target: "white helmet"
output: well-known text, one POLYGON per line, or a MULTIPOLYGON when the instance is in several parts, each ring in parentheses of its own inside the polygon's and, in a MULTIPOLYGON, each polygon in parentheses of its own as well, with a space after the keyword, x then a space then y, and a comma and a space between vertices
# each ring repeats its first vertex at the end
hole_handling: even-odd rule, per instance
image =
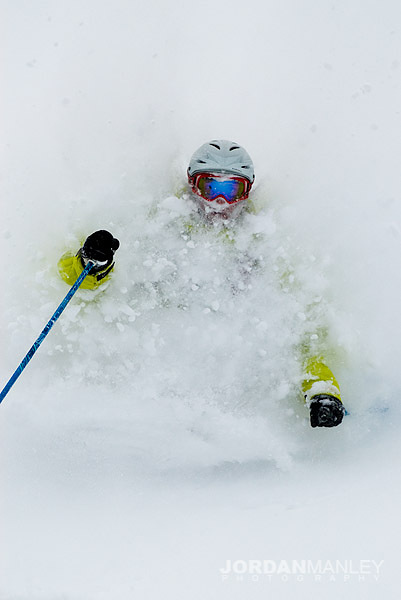
POLYGON ((246 150, 234 142, 226 140, 213 140, 202 145, 192 156, 188 169, 188 177, 191 178, 198 173, 225 173, 242 177, 248 180, 252 186, 255 178, 252 160, 246 150))

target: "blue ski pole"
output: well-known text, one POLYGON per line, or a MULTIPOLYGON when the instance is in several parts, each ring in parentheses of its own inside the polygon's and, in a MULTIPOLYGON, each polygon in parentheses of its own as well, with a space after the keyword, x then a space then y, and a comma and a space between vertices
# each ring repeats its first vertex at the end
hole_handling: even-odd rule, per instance
POLYGON ((39 336, 21 362, 3 389, 0 393, 0 403, 1 403, 17 379, 30 361, 45 338, 66 307, 69 302, 76 292, 94 265, 93 261, 88 261, 87 265, 75 282, 52 316, 39 336))

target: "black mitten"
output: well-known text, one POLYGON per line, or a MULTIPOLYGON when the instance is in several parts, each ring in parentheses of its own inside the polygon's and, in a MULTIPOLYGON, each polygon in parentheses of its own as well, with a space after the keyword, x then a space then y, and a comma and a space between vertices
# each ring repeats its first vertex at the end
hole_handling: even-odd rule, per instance
POLYGON ((340 400, 333 396, 326 394, 319 394, 312 397, 310 405, 310 423, 312 427, 332 427, 337 426, 342 422, 345 411, 344 407, 340 400))
POLYGON ((112 264, 115 251, 119 248, 119 240, 113 237, 111 233, 105 230, 99 230, 88 236, 83 246, 79 252, 84 265, 90 260, 96 265, 92 268, 92 272, 98 272, 103 270, 112 264))

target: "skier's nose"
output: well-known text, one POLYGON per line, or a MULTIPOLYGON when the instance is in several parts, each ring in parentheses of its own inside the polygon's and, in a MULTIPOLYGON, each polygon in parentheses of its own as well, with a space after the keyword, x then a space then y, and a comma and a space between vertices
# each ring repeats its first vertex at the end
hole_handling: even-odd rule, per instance
POLYGON ((225 200, 222 198, 217 198, 216 201, 217 204, 221 205, 225 204, 225 200))

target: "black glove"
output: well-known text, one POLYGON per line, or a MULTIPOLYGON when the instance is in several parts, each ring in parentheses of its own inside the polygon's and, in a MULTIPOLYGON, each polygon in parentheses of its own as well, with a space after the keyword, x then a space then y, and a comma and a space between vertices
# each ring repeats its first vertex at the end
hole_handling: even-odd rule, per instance
POLYGON ((82 261, 85 266, 89 260, 94 262, 95 264, 91 271, 92 273, 102 271, 112 264, 114 252, 118 249, 120 244, 118 239, 114 238, 112 234, 105 230, 99 230, 88 236, 83 246, 79 252, 82 261))
POLYGON ((342 422, 345 411, 343 404, 336 397, 326 394, 319 394, 312 397, 310 405, 310 423, 312 427, 332 427, 337 426, 342 422))

